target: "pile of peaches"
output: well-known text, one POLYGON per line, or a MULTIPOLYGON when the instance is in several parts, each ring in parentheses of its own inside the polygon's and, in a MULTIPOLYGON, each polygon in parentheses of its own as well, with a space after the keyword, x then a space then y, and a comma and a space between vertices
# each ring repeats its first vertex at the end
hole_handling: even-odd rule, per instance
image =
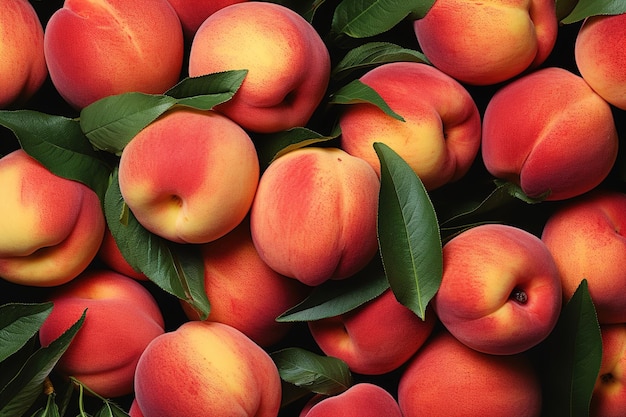
POLYGON ((0 0, 0 417, 106 416, 155 417, 358 417, 477 416, 483 417, 626 416, 626 165, 621 150, 626 128, 626 4, 593 0, 275 0, 78 0, 52 1, 0 0))

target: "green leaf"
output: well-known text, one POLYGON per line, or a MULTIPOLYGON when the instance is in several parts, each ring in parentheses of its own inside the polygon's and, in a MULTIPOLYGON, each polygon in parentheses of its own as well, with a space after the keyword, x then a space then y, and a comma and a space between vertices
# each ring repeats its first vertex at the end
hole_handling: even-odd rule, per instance
POLYGON ((163 95, 153 95, 136 92, 131 92, 124 94, 109 96, 99 100, 82 109, 80 115, 80 126, 94 147, 112 153, 119 155, 128 142, 140 131, 177 103, 177 99, 163 95))
POLYGON ((340 359, 332 357, 319 355, 301 348, 293 347, 276 351, 270 354, 277 367, 282 380, 301 388, 304 388, 311 392, 328 395, 334 395, 344 391, 350 387, 352 383, 352 376, 346 363, 340 359))
POLYGON ((61 177, 78 181, 88 186, 100 196, 104 194, 107 186, 111 168, 100 158, 83 133, 77 120, 60 116, 56 116, 29 110, 22 110, 8 111, 0 111, 0 125, 9 128, 16 136, 23 150, 37 160, 53 173, 61 177))
POLYGON ((579 0, 556 0, 556 16, 558 21, 560 22, 572 12, 579 0))
POLYGON ((551 399, 548 403, 549 410, 547 415, 554 415, 574 417, 587 417, 589 413, 589 407, 595 383, 599 374, 602 356, 602 342, 600 329, 594 305, 589 293, 587 281, 583 279, 574 294, 564 307, 556 326, 546 342, 549 348, 546 360, 546 398, 551 399))
POLYGON ((0 306, 0 363, 23 347, 31 337, 35 335, 52 310, 53 304, 51 302, 36 304, 25 304, 11 303, 0 306))
POLYGON ((165 93, 165 95, 178 99, 177 104, 192 107, 201 110, 208 110, 231 99, 238 90, 243 82, 248 72, 247 70, 234 70, 209 74, 197 77, 188 77, 184 79, 165 93))
POLYGON ((248 70, 234 70, 204 75, 197 77, 187 77, 162 95, 147 94, 136 92, 132 92, 106 97, 95 102, 82 109, 80 116, 80 126, 87 137, 94 147, 115 154, 119 155, 128 142, 138 133, 164 113, 176 105, 191 107, 200 110, 209 110, 215 106, 231 99, 241 85, 248 70))
POLYGON ((307 146, 336 139, 338 135, 325 136, 307 128, 301 127, 297 127, 288 130, 270 134, 260 134, 256 136, 255 144, 261 167, 266 167, 277 158, 291 151, 307 146))
POLYGON ((44 382, 60 358, 67 349, 76 334, 84 323, 86 313, 86 309, 80 319, 76 322, 58 338, 53 341, 46 347, 41 348, 31 355, 19 372, 0 392, 0 417, 14 417, 23 415, 31 406, 37 397, 42 393, 42 389, 44 382))
POLYGON ((567 16, 561 19, 561 22, 565 24, 569 24, 581 21, 588 17, 598 15, 614 15, 626 13, 626 0, 578 0, 575 6, 567 16))
POLYGON ((47 395, 46 406, 36 411, 31 417, 60 417, 60 412, 58 407, 55 401, 56 394, 53 392, 47 395))
POLYGON ((97 411, 94 417, 129 417, 129 414, 124 411, 120 406, 114 403, 109 401, 105 401, 101 409, 97 411))
POLYGON ((384 268, 391 287, 399 302, 415 312, 420 318, 425 319, 425 314, 428 304, 439 288, 443 271, 442 247, 437 218, 431 201, 421 181, 409 165, 394 151, 388 146, 382 143, 375 143, 374 147, 381 164, 381 186, 379 197, 378 230, 379 246, 384 268))
POLYGON ((346 104, 367 103, 375 105, 378 107, 388 115, 403 122, 405 121, 403 117, 394 112, 376 91, 358 79, 355 79, 330 96, 329 104, 346 104))
POLYGON ((408 17, 416 19, 424 16, 432 6, 435 0, 343 0, 337 7, 332 18, 331 31, 337 34, 344 34, 354 38, 362 38, 376 36, 389 30, 408 17))
POLYGON ((306 299, 279 316, 275 321, 282 322, 306 322, 340 315, 352 310, 379 296, 390 287, 383 270, 375 269, 370 266, 349 278, 341 280, 330 280, 314 288, 306 299))
POLYGON ((429 64, 430 62, 423 53, 415 50, 404 48, 391 42, 370 42, 359 46, 349 51, 344 57, 333 69, 331 75, 336 79, 343 79, 354 71, 372 67, 386 63, 399 62, 415 62, 429 64))
POLYGON ((204 266, 201 254, 198 246, 192 245, 177 244, 147 231, 137 220, 123 200, 119 187, 117 171, 113 175, 113 179, 105 197, 104 211, 108 226, 123 256, 133 268, 143 273, 163 290, 189 303, 198 313, 201 319, 206 319, 210 311, 210 306, 204 286, 204 266))

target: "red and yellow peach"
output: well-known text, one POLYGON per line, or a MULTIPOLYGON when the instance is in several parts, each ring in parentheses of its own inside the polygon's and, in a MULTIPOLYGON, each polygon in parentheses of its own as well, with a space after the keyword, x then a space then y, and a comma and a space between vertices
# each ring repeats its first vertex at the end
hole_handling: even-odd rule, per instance
POLYGON ((403 417, 396 399, 390 393, 380 386, 366 382, 361 382, 352 386, 345 391, 337 395, 331 396, 318 395, 313 397, 300 412, 299 417, 379 417, 383 416, 388 417, 403 417))

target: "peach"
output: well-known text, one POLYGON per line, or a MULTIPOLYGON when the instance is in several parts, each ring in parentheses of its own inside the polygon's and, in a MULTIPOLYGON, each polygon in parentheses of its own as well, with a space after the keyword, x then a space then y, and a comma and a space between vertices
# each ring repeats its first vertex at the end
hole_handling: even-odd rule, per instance
POLYGON ((445 415, 450 417, 463 416, 500 416, 537 417, 541 416, 542 398, 542 389, 540 379, 530 360, 522 354, 514 355, 490 355, 479 352, 466 346, 444 330, 430 339, 408 364, 400 378, 398 386, 398 401, 404 417, 430 416, 445 415))
POLYGON ((330 279, 342 279, 351 276, 366 266, 375 255, 378 249, 376 223, 380 182, 374 170, 368 163, 337 148, 305 147, 286 153, 272 162, 262 175, 250 213, 250 225, 253 241, 261 258, 273 269, 281 274, 298 280, 310 286, 316 286, 330 279))
POLYGON ((116 397, 132 393, 135 369, 141 353, 152 340, 164 332, 164 322, 159 306, 148 290, 135 280, 112 271, 95 269, 86 271, 73 281, 56 289, 48 298, 54 304, 53 310, 40 329, 39 337, 42 345, 46 346, 68 329, 81 315, 87 309, 86 317, 83 325, 57 364, 56 369, 61 375, 75 377, 100 396, 109 397, 116 397))
POLYGON ((352 155, 363 158, 371 164, 380 176, 380 163, 373 146, 374 142, 384 142, 396 151, 413 169, 425 185, 426 189, 431 190, 458 179, 465 175, 470 168, 479 150, 481 138, 481 120, 477 106, 467 90, 455 80, 434 67, 420 63, 399 62, 381 65, 369 71, 360 78, 362 82, 375 90, 396 113, 403 117, 404 121, 393 118, 371 103, 359 103, 348 106, 339 117, 341 132, 341 148, 352 155))
POLYGON ((184 44, 181 24, 174 10, 166 0, 144 0, 136 1, 114 0, 66 0, 62 7, 53 14, 46 25, 44 39, 44 51, 51 79, 59 94, 74 108, 80 109, 104 97, 134 91, 157 94, 163 93, 179 81, 183 62, 184 44))
POLYGON ((581 26, 576 38, 574 52, 576 66, 584 80, 604 99, 621 110, 626 110, 626 55, 623 46, 626 41, 626 13, 616 15, 598 15, 587 18, 581 26))
POLYGON ((561 68, 547 67, 522 77, 501 88, 490 100, 485 111, 483 121, 482 156, 487 170, 495 177, 518 184, 529 197, 551 200, 563 200, 582 194, 598 186, 609 174, 617 157, 618 138, 612 112, 609 104, 596 94, 580 76, 561 68))
POLYGON ((225 116, 212 111, 202 111, 181 107, 167 112, 136 135, 123 150, 119 165, 119 184, 121 193, 126 203, 137 219, 146 229, 162 237, 178 243, 206 243, 221 237, 236 227, 246 216, 252 203, 260 175, 259 161, 253 142, 244 130, 225 116))
POLYGON ((181 22, 185 39, 192 40, 196 32, 202 23, 211 15, 217 11, 225 7, 233 4, 240 3, 248 0, 214 0, 210 1, 200 0, 168 0, 176 12, 181 22))
POLYGON ((190 321, 183 324, 174 331, 166 333, 153 340, 141 356, 137 368, 135 380, 135 398, 144 417, 221 416, 277 417, 281 402, 281 380, 276 366, 269 355, 241 332, 226 324, 215 322, 190 321))
POLYGON ((545 244, 536 236, 518 227, 500 224, 483 224, 464 231, 447 242, 443 248, 443 273, 441 285, 433 300, 433 306, 441 322, 452 335, 471 348, 489 354, 509 355, 523 352, 537 345, 549 335, 557 322, 562 307, 561 282, 555 262, 545 244))
POLYGON ((3 87, 0 93, 0 109, 23 104, 29 100, 41 87, 46 79, 48 72, 44 55, 44 33, 42 24, 33 6, 26 0, 0 0, 2 11, 0 18, 0 83, 3 87))
POLYGON ((378 417, 382 416, 389 417, 403 417, 396 399, 390 393, 380 386, 366 382, 361 382, 352 386, 342 393, 334 396, 315 396, 307 403, 298 417, 378 417))
POLYGON ((601 325, 602 345, 603 349, 600 370, 593 392, 590 407, 590 411, 589 415, 592 417, 617 417, 622 416, 626 407, 626 323, 601 325))
POLYGON ((127 261, 124 257, 119 248, 108 226, 105 230, 103 239, 97 254, 97 259, 101 261, 106 267, 112 270, 135 279, 145 281, 149 278, 144 274, 134 269, 127 261))
POLYGON ((57 176, 23 150, 18 149, 0 158, 0 179, 3 194, 0 204, 0 277, 11 282, 25 285, 46 287, 60 285, 73 279, 86 269, 95 257, 102 241, 105 228, 105 219, 99 199, 95 192, 82 183, 57 176))
POLYGON ((240 88, 232 99, 215 108, 246 129, 254 132, 269 133, 306 125, 326 93, 330 75, 330 56, 325 44, 313 26, 296 12, 284 6, 268 2, 249 1, 225 7, 209 16, 198 29, 191 45, 188 70, 190 77, 230 70, 249 70, 240 88))
POLYGON ((549 216, 544 225, 541 238, 554 258, 561 277, 564 302, 571 298, 583 279, 587 280, 589 292, 595 306, 599 323, 615 323, 626 322, 626 305, 624 297, 626 290, 626 238, 623 234, 626 229, 626 194, 618 191, 598 189, 561 205, 549 216))
POLYGON ((536 68, 546 60, 555 45, 558 29, 555 4, 554 0, 490 0, 479 2, 470 2, 463 0, 437 0, 422 19, 414 21, 414 31, 421 49, 434 66, 461 82, 476 85, 491 85, 506 81, 530 69, 536 68))
POLYGON ((131 417, 144 417, 140 409, 136 400, 137 399, 133 399, 133 400, 128 411, 128 415, 131 417))
POLYGON ((381 375, 396 370, 411 358, 424 343, 431 333, 436 322, 436 317, 430 309, 424 321, 413 312, 398 302, 391 290, 387 290, 383 294, 353 310, 339 316, 312 321, 308 323, 311 334, 317 344, 325 354, 342 359, 348 366, 352 372, 368 375, 381 375))
MULTIPOLYGON (((310 291, 308 287, 295 280, 281 275, 274 271, 260 258, 252 240, 248 221, 244 221, 235 229, 218 240, 202 245, 201 251, 204 263, 205 290, 212 307, 208 320, 225 323, 241 331, 263 348, 280 342, 292 327, 292 323, 275 321, 276 317, 303 300, 310 291)), ((190 319, 199 319, 198 314, 187 303, 183 303, 183 308, 190 319)))

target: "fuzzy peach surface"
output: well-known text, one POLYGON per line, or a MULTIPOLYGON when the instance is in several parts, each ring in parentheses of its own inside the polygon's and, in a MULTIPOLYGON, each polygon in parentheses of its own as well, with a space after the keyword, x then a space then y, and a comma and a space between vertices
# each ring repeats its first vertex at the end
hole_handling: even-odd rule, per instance
POLYGON ((46 27, 44 39, 44 49, 51 79, 59 94, 73 107, 80 109, 106 96, 134 91, 146 93, 162 93, 177 83, 181 74, 184 49, 183 34, 180 22, 174 10, 166 0, 66 0, 63 6, 52 15, 46 27))
POLYGON ((453 335, 471 348, 490 354, 513 354, 528 350, 545 339, 556 325, 562 306, 561 283, 556 265, 548 249, 538 237, 522 229, 500 224, 485 224, 467 230, 447 242, 443 248, 443 273, 441 285, 433 300, 433 306, 439 319, 453 335), (512 295, 517 290, 523 291, 527 298, 524 302, 517 302, 512 295))
POLYGON ((590 88, 580 76, 559 67, 547 67, 519 78, 500 89, 489 101, 483 119, 482 156, 486 168, 495 177, 517 183, 528 196, 550 200, 562 200, 580 195, 598 186, 609 174, 617 158, 618 138, 614 119, 609 104, 590 88))
POLYGON ((481 122, 478 108, 467 90, 455 80, 432 66, 419 63, 398 62, 379 66, 369 71, 359 80, 375 90, 404 121, 398 120, 386 114, 373 104, 361 103, 349 105, 340 115, 341 139, 340 147, 347 152, 364 159, 380 174, 380 163, 373 147, 374 142, 383 142, 395 150, 413 169, 420 177, 426 188, 430 190, 459 179, 467 173, 479 150, 481 138, 481 122))
POLYGON ((277 368, 268 354, 238 330, 222 323, 193 321, 182 324, 177 330, 158 337, 146 348, 139 361, 135 381, 135 397, 144 417, 178 417, 184 415, 211 415, 253 417, 276 417, 280 408, 281 394, 281 383, 277 368))
POLYGON ((70 283, 57 288, 48 299, 54 303, 53 311, 41 327, 39 338, 43 346, 47 346, 78 320, 83 312, 87 310, 85 321, 70 345, 59 361, 56 369, 64 376, 73 376, 100 395, 107 397, 116 397, 132 393, 135 368, 141 354, 150 341, 164 332, 164 321, 158 305, 147 289, 133 279, 108 270, 91 270, 82 274, 70 283))
MULTIPOLYGON (((211 309, 208 320, 227 324, 241 331, 262 347, 267 347, 277 343, 283 339, 294 323, 276 322, 276 317, 303 300, 310 293, 310 288, 295 280, 284 276, 271 269, 260 257, 252 241, 249 225, 247 219, 235 229, 216 241, 202 245, 201 250, 204 266, 205 291, 211 304, 211 309)), ((187 303, 183 303, 183 308, 189 319, 199 319, 198 315, 187 303)))
POLYGON ((460 342, 444 330, 434 335, 409 363, 400 379, 398 387, 398 401, 404 417, 432 416, 445 415, 451 417, 482 416, 496 416, 537 417, 541 416, 542 392, 541 383, 533 366, 526 356, 508 355, 501 356, 484 354, 470 348, 460 342))
POLYGON ((576 38, 574 53, 576 65, 580 73, 587 83, 603 98, 621 110, 626 110, 626 52, 623 47, 626 37, 626 13, 617 15, 600 15, 587 18, 583 23, 576 38))
POLYGON ((477 85, 493 85, 510 79, 528 69, 534 68, 543 63, 552 50, 556 42, 558 27, 554 0, 518 0, 496 1, 437 0, 425 17, 414 22, 414 30, 418 41, 424 53, 435 66, 461 82, 477 85))
POLYGON ((361 382, 352 386, 342 393, 334 396, 325 396, 321 395, 313 397, 305 406, 298 417, 335 417, 339 416, 346 417, 403 417, 396 399, 390 393, 381 387, 367 382, 361 382))
POLYGON ((44 83, 48 73, 44 55, 44 33, 42 25, 34 8, 27 0, 1 0, 0 5, 2 12, 0 19, 0 83, 2 87, 0 94, 0 109, 22 105, 28 101, 40 88, 44 83))
POLYGON ((293 10, 277 4, 248 1, 226 7, 214 13, 200 26, 194 38, 189 55, 189 76, 197 76, 222 71, 247 69, 248 73, 240 88, 232 99, 216 108, 246 129, 254 132, 269 133, 306 125, 324 96, 330 78, 330 56, 325 44, 313 26, 293 10))
POLYGON ((73 279, 85 269, 95 257, 102 240, 105 228, 105 221, 98 196, 84 184, 57 176, 20 148, 0 159, 0 178, 3 194, 0 204, 0 275, 5 280, 19 284, 45 287, 63 284, 73 279))
POLYGON ((626 408, 626 323, 618 323, 620 324, 602 325, 601 327, 602 347, 603 345, 602 359, 598 377, 593 392, 590 407, 590 416, 595 417, 617 417, 621 416, 626 408))
POLYGON ((550 251, 559 270, 562 283, 564 302, 571 298, 583 279, 587 280, 588 288, 596 310, 600 323, 617 323, 626 322, 626 305, 624 295, 626 291, 626 262, 623 257, 626 252, 626 194, 616 191, 594 190, 593 192, 569 201, 557 209, 547 220, 544 226, 541 237, 550 251))
POLYGON ((315 341, 326 355, 339 358, 345 362, 352 372, 367 375, 381 375, 398 369, 416 353, 430 335, 438 319, 430 308, 424 321, 397 300, 390 289, 380 296, 343 315, 308 322, 308 326, 315 341))
POLYGON ((329 279, 340 279, 349 277, 367 265, 376 253, 378 247, 376 229, 376 221, 380 183, 375 171, 364 160, 352 156, 337 148, 323 148, 309 147, 288 152, 274 161, 262 175, 250 213, 250 224, 253 241, 261 258, 273 269, 283 275, 294 278, 308 285, 315 286, 329 279))
POLYGON ((138 221, 151 232, 178 243, 207 243, 223 236, 237 226, 247 215, 254 197, 259 178, 259 163, 255 147, 247 133, 231 120, 215 112, 194 110, 182 107, 168 112, 137 134, 123 150, 119 165, 119 183, 121 194, 138 221))

